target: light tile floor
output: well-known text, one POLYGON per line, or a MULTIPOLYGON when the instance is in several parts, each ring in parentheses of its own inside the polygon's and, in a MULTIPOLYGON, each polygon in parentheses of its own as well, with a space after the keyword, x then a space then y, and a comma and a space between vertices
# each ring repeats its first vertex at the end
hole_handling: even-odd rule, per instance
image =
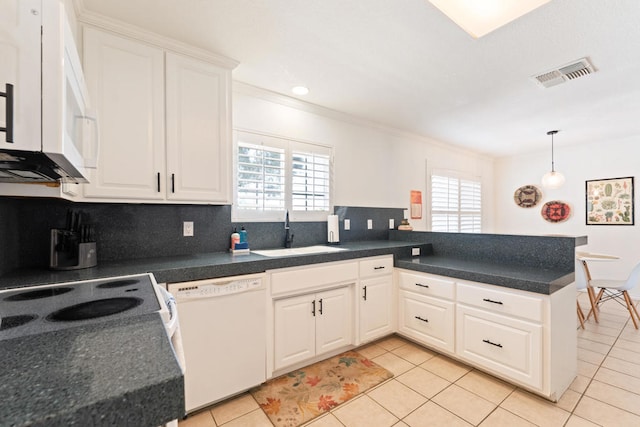
MULTIPOLYGON (((362 354, 394 373, 393 378, 308 423, 306 427, 375 427, 480 426, 484 427, 555 426, 579 427, 584 426, 640 426, 640 331, 635 330, 626 310, 612 300, 602 306, 599 325, 590 318, 584 330, 578 329, 578 375, 558 403, 552 403, 484 373, 394 335, 357 349, 362 354)), ((179 427, 272 427, 271 423, 250 394, 246 393, 195 413, 179 423, 179 427)), ((582 308, 588 307, 588 301, 581 296, 582 308)))

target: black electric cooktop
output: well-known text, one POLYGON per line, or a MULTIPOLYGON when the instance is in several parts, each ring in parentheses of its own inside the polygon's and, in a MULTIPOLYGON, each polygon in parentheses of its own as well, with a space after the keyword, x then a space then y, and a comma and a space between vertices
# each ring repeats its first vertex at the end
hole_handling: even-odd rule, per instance
POLYGON ((161 310, 154 287, 155 281, 151 274, 136 275, 39 286, 0 291, 0 340, 51 331, 114 319, 144 314, 161 310))

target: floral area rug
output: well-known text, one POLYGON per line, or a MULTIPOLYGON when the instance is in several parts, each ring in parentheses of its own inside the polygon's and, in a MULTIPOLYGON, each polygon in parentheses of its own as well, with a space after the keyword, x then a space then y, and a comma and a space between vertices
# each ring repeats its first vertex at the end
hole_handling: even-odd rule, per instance
POLYGON ((260 405, 262 409, 276 427, 295 427, 301 425, 344 402, 392 377, 392 373, 356 352, 350 351, 273 379, 256 388, 252 389, 251 393, 260 405))

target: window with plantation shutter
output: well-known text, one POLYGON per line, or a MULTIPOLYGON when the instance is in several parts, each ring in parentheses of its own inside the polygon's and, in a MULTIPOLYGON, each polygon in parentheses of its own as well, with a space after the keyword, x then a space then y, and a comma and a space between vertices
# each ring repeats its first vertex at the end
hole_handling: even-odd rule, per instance
POLYGON ((431 231, 458 232, 481 232, 481 183, 479 179, 464 178, 440 172, 431 176, 431 231))
POLYGON ((237 205, 239 209, 256 211, 283 210, 285 205, 285 150, 281 148, 238 142, 237 171, 237 205))
POLYGON ((285 211, 289 211, 291 220, 325 220, 332 206, 331 201, 332 148, 326 146, 281 138, 243 131, 236 131, 235 184, 235 202, 232 209, 233 221, 283 221, 285 211))
POLYGON ((310 152, 293 151, 292 156, 292 210, 297 211, 329 211, 330 203, 330 156, 327 154, 322 154, 310 152))

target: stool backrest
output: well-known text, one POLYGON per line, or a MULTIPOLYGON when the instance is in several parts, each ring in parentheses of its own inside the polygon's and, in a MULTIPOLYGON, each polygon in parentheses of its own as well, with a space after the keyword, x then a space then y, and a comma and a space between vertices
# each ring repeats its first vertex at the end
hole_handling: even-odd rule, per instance
POLYGON ((640 282, 640 263, 638 263, 633 269, 630 274, 623 287, 620 288, 620 290, 629 290, 633 288, 639 284, 640 282))
POLYGON ((590 280, 590 276, 587 265, 586 266, 586 261, 578 259, 576 263, 575 274, 575 281, 577 289, 586 289, 590 280))

